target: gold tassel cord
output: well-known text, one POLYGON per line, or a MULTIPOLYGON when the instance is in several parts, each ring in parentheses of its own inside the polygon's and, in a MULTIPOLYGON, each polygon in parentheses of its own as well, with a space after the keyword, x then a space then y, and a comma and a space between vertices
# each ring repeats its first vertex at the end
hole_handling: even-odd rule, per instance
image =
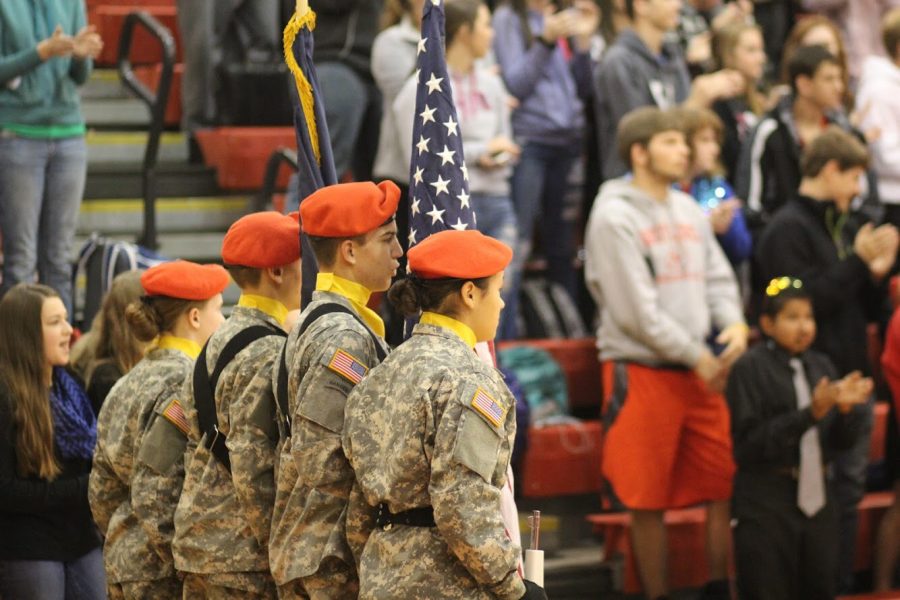
POLYGON ((298 34, 303 27, 308 27, 311 32, 315 29, 316 21, 316 15, 312 10, 308 10, 303 16, 295 13, 283 32, 283 41, 285 60, 294 77, 299 97, 304 114, 313 151, 317 163, 321 164, 321 158, 314 106, 315 101, 311 85, 297 62, 293 52, 293 45, 298 34))

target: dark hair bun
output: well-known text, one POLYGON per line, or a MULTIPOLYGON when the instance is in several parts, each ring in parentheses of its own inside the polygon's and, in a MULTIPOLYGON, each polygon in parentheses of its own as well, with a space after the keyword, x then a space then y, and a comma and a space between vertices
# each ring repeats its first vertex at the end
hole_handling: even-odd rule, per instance
POLYGON ((400 313, 406 317, 416 316, 422 308, 420 302, 415 283, 409 277, 395 282, 388 291, 388 298, 391 303, 400 313))
POLYGON ((129 304, 125 311, 125 317, 134 334, 140 341, 147 342, 151 341, 161 333, 160 320, 158 313, 148 302, 143 299, 139 299, 129 304))

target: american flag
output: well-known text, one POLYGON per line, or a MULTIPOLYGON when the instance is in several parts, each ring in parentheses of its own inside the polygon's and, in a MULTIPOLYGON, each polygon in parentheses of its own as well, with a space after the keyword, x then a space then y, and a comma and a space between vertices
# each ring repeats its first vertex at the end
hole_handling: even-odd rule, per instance
POLYGON ((490 395, 480 388, 478 388, 471 402, 472 407, 481 414, 496 427, 501 428, 506 412, 490 395))
POLYGON ((351 355, 343 350, 338 349, 329 364, 329 368, 342 375, 357 385, 367 373, 368 368, 357 360, 351 355))
POLYGON ((408 242, 410 248, 434 233, 451 228, 459 230, 475 228, 476 218, 469 202, 468 174, 465 164, 456 108, 454 104, 444 54, 444 17, 443 0, 426 0, 423 12, 422 36, 418 43, 416 108, 414 117, 412 158, 410 168, 410 226, 408 242))

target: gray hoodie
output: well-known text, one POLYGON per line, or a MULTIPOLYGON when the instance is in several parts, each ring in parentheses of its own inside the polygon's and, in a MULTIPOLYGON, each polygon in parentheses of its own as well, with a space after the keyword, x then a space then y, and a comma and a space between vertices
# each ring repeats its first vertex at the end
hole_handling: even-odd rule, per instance
POLYGON ((717 242, 707 218, 693 198, 673 189, 664 202, 654 200, 625 179, 614 179, 602 186, 587 223, 585 272, 588 287, 600 310, 601 324, 597 334, 601 360, 625 360, 651 365, 674 365, 693 367, 698 360, 712 327, 722 328, 744 320, 737 282, 731 267, 717 242))
POLYGON ((618 123, 629 111, 645 106, 656 106, 662 109, 671 108, 685 101, 690 93, 691 81, 686 61, 677 43, 664 43, 661 55, 656 56, 633 30, 625 29, 619 36, 603 57, 594 74, 594 98, 597 120, 599 149, 602 162, 604 180, 622 176, 628 170, 616 152, 616 138, 618 123))

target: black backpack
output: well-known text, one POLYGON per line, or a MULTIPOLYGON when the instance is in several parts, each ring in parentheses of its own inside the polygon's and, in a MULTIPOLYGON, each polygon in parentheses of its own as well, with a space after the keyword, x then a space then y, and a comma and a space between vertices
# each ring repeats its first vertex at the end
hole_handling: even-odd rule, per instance
POLYGON ((561 285, 543 278, 523 281, 520 300, 522 321, 518 329, 526 339, 549 339, 586 337, 589 335, 575 302, 561 285))

